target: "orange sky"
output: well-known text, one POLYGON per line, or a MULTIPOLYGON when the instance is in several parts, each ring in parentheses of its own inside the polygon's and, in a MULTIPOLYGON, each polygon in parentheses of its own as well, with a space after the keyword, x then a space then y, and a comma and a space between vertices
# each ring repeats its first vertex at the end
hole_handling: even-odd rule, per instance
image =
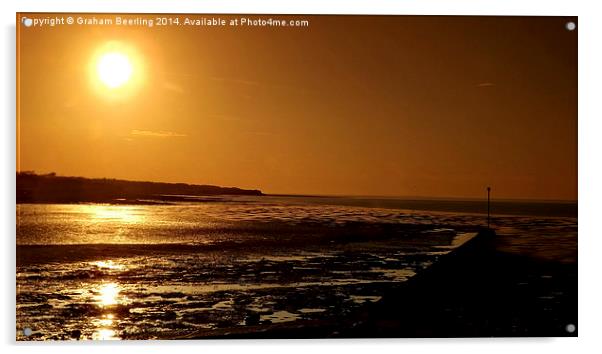
MULTIPOLYGON (((565 23, 576 18, 488 17, 299 16, 311 22, 306 28, 234 27, 138 27, 92 26, 18 27, 18 162, 20 169, 80 176, 195 183, 257 188, 266 193, 448 197, 480 197, 488 184, 497 198, 577 199, 577 31, 566 31, 565 23), (88 70, 96 54, 110 41, 117 41, 132 51, 141 79, 118 98, 97 88, 98 79, 88 70)), ((218 16, 227 19, 250 16, 218 16)))

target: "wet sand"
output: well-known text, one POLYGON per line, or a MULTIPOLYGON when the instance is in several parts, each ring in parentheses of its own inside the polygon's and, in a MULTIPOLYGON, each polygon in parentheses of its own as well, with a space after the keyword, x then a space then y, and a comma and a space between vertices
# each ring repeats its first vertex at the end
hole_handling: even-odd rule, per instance
POLYGON ((444 256, 435 264, 396 288, 383 288, 382 300, 367 304, 343 319, 296 322, 290 325, 275 325, 268 328, 213 332, 205 331, 184 338, 368 338, 413 337, 500 337, 577 336, 577 264, 557 262, 516 255, 498 250, 499 241, 493 231, 485 230, 478 236, 453 252, 444 256))
POLYGON ((370 309, 366 309, 359 317, 366 319, 350 329, 343 331, 338 335, 353 337, 361 336, 372 337, 442 337, 577 336, 577 266, 573 263, 563 263, 512 254, 498 251, 498 242, 494 236, 485 234, 482 238, 478 239, 446 257, 419 276, 407 282, 405 289, 391 292, 384 297, 382 302, 370 309))
POLYGON ((161 339, 198 338, 279 338, 531 335, 555 335, 576 317, 576 218, 546 218, 526 216, 495 216, 492 221, 500 233, 493 241, 493 246, 462 257, 448 257, 457 247, 479 230, 480 215, 305 204, 295 200, 260 199, 233 202, 173 205, 18 205, 17 239, 17 340, 161 339), (31 336, 24 335, 24 328, 32 328, 31 336))

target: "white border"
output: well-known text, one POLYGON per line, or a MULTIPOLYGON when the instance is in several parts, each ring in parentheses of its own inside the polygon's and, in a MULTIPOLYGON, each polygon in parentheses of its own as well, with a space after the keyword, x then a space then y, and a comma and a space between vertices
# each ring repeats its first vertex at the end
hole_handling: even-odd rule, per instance
POLYGON ((0 214, 3 233, 2 282, 3 288, 0 295, 3 308, 0 331, 4 336, 2 344, 8 352, 38 353, 43 352, 79 353, 83 351, 94 353, 141 351, 148 353, 162 353, 172 348, 185 353, 211 350, 223 352, 262 353, 303 353, 309 350, 338 350, 354 353, 361 353, 372 348, 384 353, 406 350, 410 352, 493 353, 505 353, 515 351, 537 351, 543 353, 595 352, 599 350, 602 331, 600 305, 601 296, 599 255, 602 250, 600 226, 595 223, 600 210, 602 172, 600 165, 602 112, 600 108, 602 79, 600 67, 602 60, 602 13, 595 1, 458 0, 308 0, 295 2, 280 0, 83 0, 21 0, 23 1, 0 1, 2 24, 2 77, 4 81, 0 87, 3 113, 0 164, 2 170, 0 188, 2 199, 0 214), (91 345, 53 343, 45 345, 30 343, 14 345, 14 308, 14 255, 15 209, 14 205, 15 135, 14 93, 15 15, 16 11, 27 12, 144 12, 148 13, 171 12, 209 13, 374 14, 499 15, 561 15, 579 16, 579 211, 579 339, 513 339, 383 340, 251 341, 156 342, 120 344, 98 343, 91 345))
POLYGON ((497 1, 485 0, 472 1, 468 0, 404 0, 395 2, 390 0, 311 0, 297 1, 275 0, 257 0, 253 1, 239 0, 222 1, 218 0, 61 0, 54 1, 34 0, 21 0, 16 8, 23 13, 28 11, 37 12, 81 12, 140 12, 151 13, 160 12, 175 13, 179 12, 202 13, 267 13, 312 14, 316 13, 331 14, 364 14, 467 15, 547 15, 570 16, 577 15, 577 11, 584 6, 585 1, 560 1, 556 0, 540 1, 512 0, 497 1))

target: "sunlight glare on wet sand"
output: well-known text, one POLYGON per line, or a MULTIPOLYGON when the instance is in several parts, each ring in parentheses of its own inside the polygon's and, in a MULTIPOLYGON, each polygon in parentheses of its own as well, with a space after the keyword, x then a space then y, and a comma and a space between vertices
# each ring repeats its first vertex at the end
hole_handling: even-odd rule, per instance
POLYGON ((114 316, 111 314, 107 314, 102 317, 102 319, 100 319, 98 323, 102 326, 110 326, 113 324, 113 320, 114 316))
POLYGON ((103 306, 108 306, 117 304, 117 298, 120 290, 118 284, 114 283, 108 283, 102 285, 99 290, 99 295, 97 299, 99 301, 99 305, 105 307, 103 306))
MULTIPOLYGON (((110 313, 105 313, 100 318, 92 320, 93 326, 98 327, 92 335, 92 340, 117 340, 121 339, 116 335, 116 331, 110 328, 114 326, 115 319, 114 315, 110 313)), ((118 298, 120 290, 120 286, 116 283, 108 283, 101 285, 98 291, 99 293, 97 297, 98 305, 102 308, 118 304, 118 298)))
POLYGON ((103 328, 97 330, 92 336, 93 341, 94 340, 119 340, 119 338, 115 336, 115 331, 111 329, 103 328))
POLYGON ((122 264, 118 264, 114 263, 111 259, 106 261, 97 261, 92 263, 92 264, 101 269, 116 270, 122 270, 126 267, 122 264))
POLYGON ((116 206, 100 205, 95 205, 90 210, 90 215, 93 221, 99 222, 110 221, 116 221, 125 223, 136 224, 142 222, 144 218, 141 213, 137 212, 135 207, 116 206))

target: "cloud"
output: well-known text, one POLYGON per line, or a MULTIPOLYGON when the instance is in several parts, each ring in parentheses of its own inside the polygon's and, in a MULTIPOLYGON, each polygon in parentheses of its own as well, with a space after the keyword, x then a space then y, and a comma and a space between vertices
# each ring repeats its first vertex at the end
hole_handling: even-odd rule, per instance
POLYGON ((477 87, 491 87, 495 86, 495 84, 490 82, 482 82, 484 83, 480 83, 475 86, 477 87))
POLYGON ((132 130, 130 134, 134 136, 151 137, 167 138, 172 137, 186 137, 187 135, 174 132, 166 131, 160 131, 138 130, 132 130))

